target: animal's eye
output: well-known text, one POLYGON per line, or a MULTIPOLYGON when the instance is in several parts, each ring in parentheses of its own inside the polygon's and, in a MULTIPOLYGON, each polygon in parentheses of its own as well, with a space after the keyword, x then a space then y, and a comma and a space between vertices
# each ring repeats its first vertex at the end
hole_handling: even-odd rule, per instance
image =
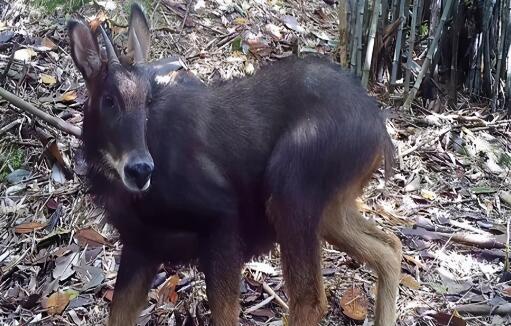
POLYGON ((104 102, 104 106, 109 107, 113 107, 114 105, 114 101, 112 97, 110 96, 105 96, 103 99, 104 102))

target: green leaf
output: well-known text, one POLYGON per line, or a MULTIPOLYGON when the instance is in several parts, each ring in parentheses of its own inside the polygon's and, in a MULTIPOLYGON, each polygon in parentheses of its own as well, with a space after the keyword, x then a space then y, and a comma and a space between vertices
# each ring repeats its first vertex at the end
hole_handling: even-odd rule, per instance
POLYGON ((498 190, 489 187, 483 186, 477 186, 479 187, 474 187, 472 188, 472 192, 475 194, 487 194, 494 193, 498 190))
POLYGON ((241 52, 242 50, 242 38, 239 36, 234 39, 231 44, 231 51, 237 51, 241 52))

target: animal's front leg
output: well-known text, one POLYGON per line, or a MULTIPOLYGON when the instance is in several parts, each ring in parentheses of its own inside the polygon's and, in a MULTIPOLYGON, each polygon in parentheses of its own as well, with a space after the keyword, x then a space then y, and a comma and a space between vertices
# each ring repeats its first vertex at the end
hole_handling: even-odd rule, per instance
POLYGON ((201 265, 205 274, 206 282, 206 289, 208 301, 212 316, 212 321, 214 326, 230 326, 239 325, 239 293, 242 261, 239 243, 234 232, 225 231, 219 232, 215 232, 209 236, 201 243, 201 265))
POLYGON ((148 291, 159 264, 154 260, 126 244, 123 249, 112 302, 108 325, 111 326, 130 326, 135 324, 142 308, 147 298, 148 291))

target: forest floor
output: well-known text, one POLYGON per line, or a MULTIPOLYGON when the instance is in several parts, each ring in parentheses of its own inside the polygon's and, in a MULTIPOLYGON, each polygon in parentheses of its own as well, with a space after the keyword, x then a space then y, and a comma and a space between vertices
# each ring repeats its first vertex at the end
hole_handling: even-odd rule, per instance
MULTIPOLYGON (((397 148, 398 162, 395 174, 384 189, 382 171, 377 172, 364 194, 364 215, 400 237, 404 246, 398 309, 398 325, 511 325, 511 278, 506 266, 506 249, 511 203, 511 128, 503 114, 491 112, 485 104, 476 105, 460 93, 457 110, 448 110, 442 98, 426 108, 415 103, 411 111, 401 110, 399 89, 391 96, 383 85, 372 85, 371 94, 377 96, 388 118, 388 129, 397 148)), ((114 287, 121 246, 116 231, 104 221, 101 210, 93 205, 82 178, 86 169, 79 139, 54 128, 1 99, 0 113, 0 325, 97 325, 105 322, 114 287)), ((188 6, 186 1, 157 0, 147 12, 153 28, 151 58, 156 59, 172 54, 181 56, 189 69, 207 83, 253 73, 260 63, 279 59, 295 51, 324 53, 333 56, 337 41, 336 9, 323 1, 265 1, 197 0, 188 6)), ((48 13, 22 2, 0 0, 0 82, 4 88, 47 112, 80 127, 82 120, 81 107, 86 98, 85 86, 71 60, 65 24, 70 15, 61 10, 48 13)), ((208 325, 209 315, 203 275, 193 266, 162 266, 154 281, 147 304, 139 320, 141 325, 208 325)), ((330 308, 321 325, 372 325, 376 276, 367 268, 325 243, 323 254, 323 272, 330 308)), ((242 325, 282 325, 287 298, 283 286, 278 247, 271 252, 255 259, 244 267, 241 294, 242 325)), ((116 43, 125 46, 129 4, 109 1, 95 1, 93 5, 82 6, 78 12, 89 19, 110 20, 116 43)))

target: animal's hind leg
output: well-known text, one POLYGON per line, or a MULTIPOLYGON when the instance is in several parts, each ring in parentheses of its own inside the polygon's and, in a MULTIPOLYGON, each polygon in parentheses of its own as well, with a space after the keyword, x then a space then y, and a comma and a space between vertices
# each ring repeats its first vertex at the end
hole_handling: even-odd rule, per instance
POLYGON ((324 214, 321 226, 321 233, 325 240, 356 258, 368 264, 376 272, 378 277, 375 319, 375 326, 386 326, 395 325, 396 317, 396 303, 401 267, 401 242, 395 235, 386 233, 380 230, 372 223, 364 219, 358 210, 354 200, 343 201, 339 198, 331 202, 324 214))
POLYGON ((284 203, 273 198, 270 208, 281 250, 281 258, 289 301, 290 312, 289 319, 289 326, 307 326, 318 325, 326 310, 327 305, 321 272, 320 255, 320 241, 314 221, 320 218, 308 216, 304 207, 297 204, 284 203))

